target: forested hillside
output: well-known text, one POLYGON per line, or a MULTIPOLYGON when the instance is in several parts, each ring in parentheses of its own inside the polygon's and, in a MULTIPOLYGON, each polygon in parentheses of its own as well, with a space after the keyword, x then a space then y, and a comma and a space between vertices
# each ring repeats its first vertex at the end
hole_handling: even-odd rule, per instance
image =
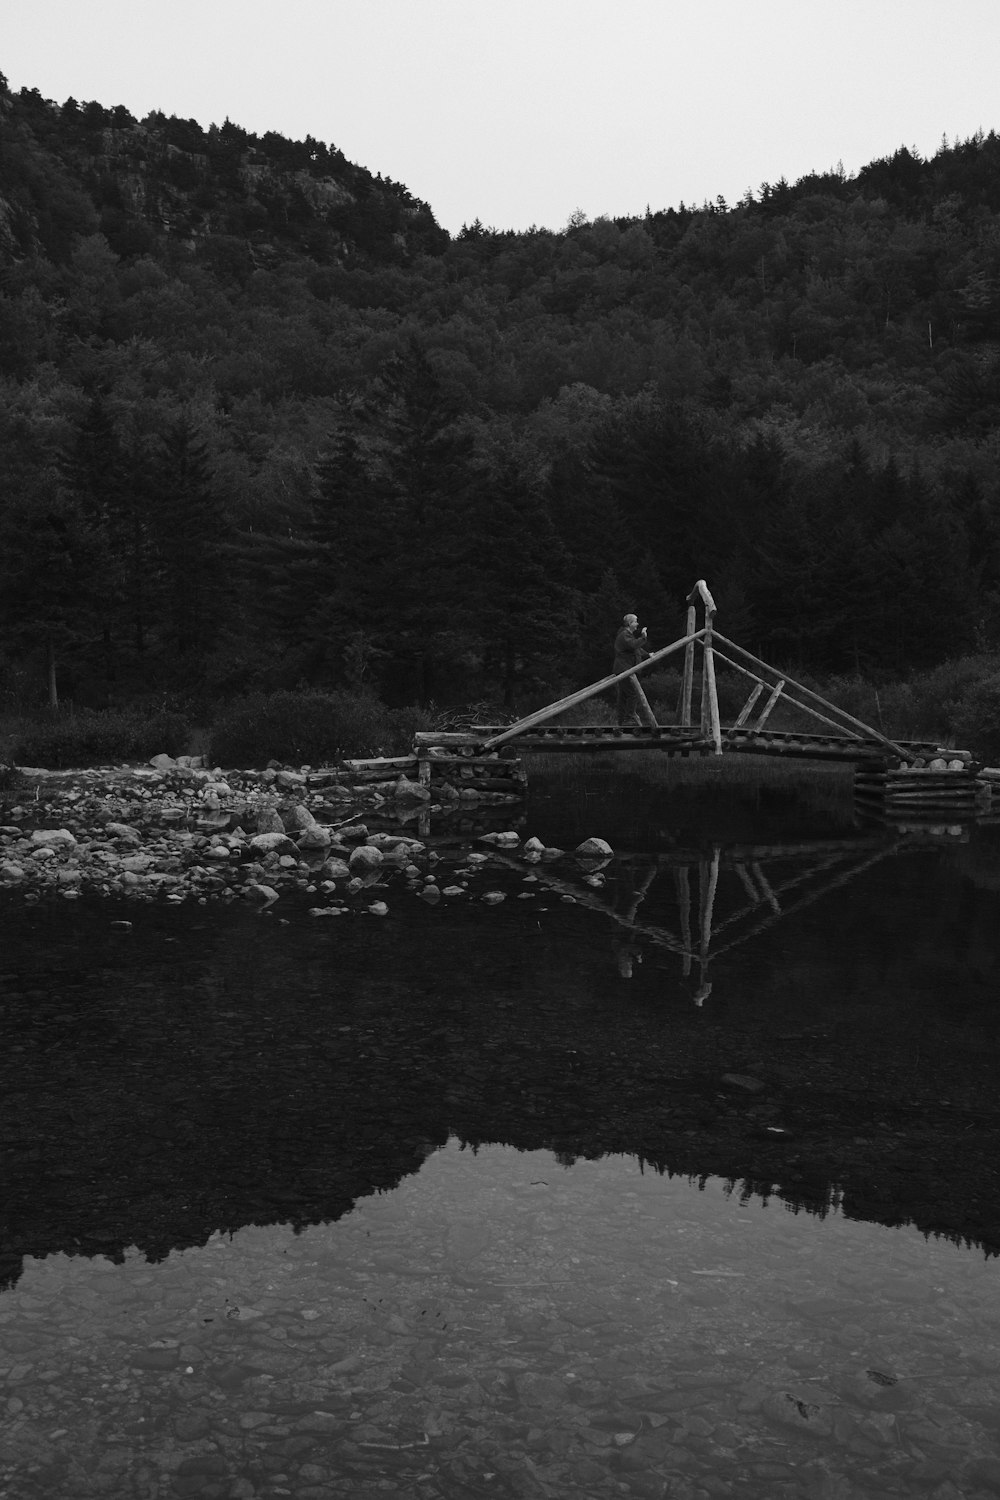
POLYGON ((403 187, 349 163, 334 147, 153 114, 138 122, 123 109, 2 89, 0 115, 0 689, 8 705, 45 701, 47 678, 78 703, 117 703, 151 695, 221 700, 258 687, 368 685, 395 703, 490 696, 508 703, 605 673, 612 626, 629 605, 648 621, 654 646, 673 637, 694 578, 709 579, 726 632, 791 667, 897 675, 1000 642, 1000 137, 945 143, 930 161, 903 149, 849 177, 840 170, 761 187, 732 207, 721 201, 517 234, 473 224, 452 239, 403 187))

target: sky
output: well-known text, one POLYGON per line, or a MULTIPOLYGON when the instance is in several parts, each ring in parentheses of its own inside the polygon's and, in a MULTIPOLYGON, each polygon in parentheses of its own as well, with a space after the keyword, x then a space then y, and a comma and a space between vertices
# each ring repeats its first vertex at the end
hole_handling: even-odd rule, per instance
POLYGON ((48 99, 122 104, 140 118, 154 108, 208 125, 228 118, 251 131, 315 138, 337 146, 351 161, 405 184, 452 234, 475 220, 499 229, 563 228, 572 214, 619 216, 724 198, 731 204, 763 183, 843 166, 849 174, 904 145, 932 156, 941 142, 1000 127, 1000 4, 995 0, 658 0, 85 0, 4 0, 0 68, 13 88, 36 88, 48 99))

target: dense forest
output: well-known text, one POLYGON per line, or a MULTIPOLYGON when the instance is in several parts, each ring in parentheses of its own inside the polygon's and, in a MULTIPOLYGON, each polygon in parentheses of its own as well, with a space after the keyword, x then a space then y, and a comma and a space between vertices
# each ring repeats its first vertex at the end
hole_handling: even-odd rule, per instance
POLYGON ((405 187, 352 164, 333 146, 153 114, 138 122, 126 109, 12 92, 0 77, 0 704, 24 709, 56 692, 82 705, 221 699, 293 686, 371 688, 391 703, 450 703, 486 696, 511 706, 605 674, 615 621, 630 606, 648 622, 654 647, 674 637, 693 580, 709 579, 726 633, 790 667, 892 678, 1000 641, 1000 136, 945 142, 930 160, 905 147, 849 176, 839 169, 759 187, 733 206, 720 201, 517 233, 473 223, 451 238, 405 187))

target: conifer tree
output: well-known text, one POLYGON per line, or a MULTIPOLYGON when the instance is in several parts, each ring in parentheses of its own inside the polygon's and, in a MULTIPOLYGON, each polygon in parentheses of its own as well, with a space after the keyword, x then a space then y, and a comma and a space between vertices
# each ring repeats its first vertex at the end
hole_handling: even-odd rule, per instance
POLYGON ((553 681, 556 663, 574 649, 578 627, 575 592, 564 583, 565 565, 563 550, 542 495, 533 488, 513 455, 505 455, 482 476, 477 504, 470 518, 476 537, 474 558, 476 591, 475 630, 483 644, 487 674, 499 683, 504 708, 514 708, 518 689, 537 680, 553 681))
POLYGON ((183 411, 172 419, 162 434, 151 470, 156 504, 154 519, 159 594, 158 607, 167 644, 188 670, 211 649, 224 610, 226 543, 230 534, 229 524, 214 490, 207 446, 188 412, 183 411))
POLYGON ((469 522, 469 502, 473 477, 471 436, 459 425, 460 410, 445 390, 424 350, 415 340, 382 371, 379 425, 381 468, 387 499, 383 515, 386 646, 409 669, 412 693, 423 703, 445 687, 445 673, 466 650, 476 605, 469 522))

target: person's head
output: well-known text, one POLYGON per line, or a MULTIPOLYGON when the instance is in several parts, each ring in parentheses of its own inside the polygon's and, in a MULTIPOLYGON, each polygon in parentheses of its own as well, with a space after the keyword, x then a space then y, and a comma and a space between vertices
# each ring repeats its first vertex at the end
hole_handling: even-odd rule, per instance
POLYGON ((638 617, 633 613, 629 613, 624 616, 623 624, 627 627, 632 630, 636 629, 638 625, 638 617))

